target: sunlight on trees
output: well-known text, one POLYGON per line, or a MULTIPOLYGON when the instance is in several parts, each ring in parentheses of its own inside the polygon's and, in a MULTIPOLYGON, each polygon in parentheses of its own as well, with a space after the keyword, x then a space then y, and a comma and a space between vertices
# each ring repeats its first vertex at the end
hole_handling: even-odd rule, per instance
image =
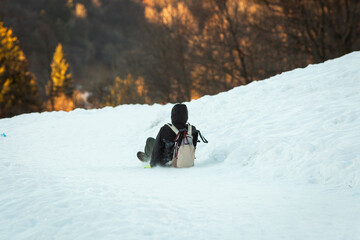
POLYGON ((135 80, 131 74, 128 74, 125 79, 121 79, 120 77, 116 77, 115 80, 114 85, 110 88, 110 92, 107 103, 108 106, 116 106, 122 104, 146 103, 147 103, 147 99, 146 95, 147 93, 147 89, 145 85, 144 79, 141 77, 135 80))
POLYGON ((102 5, 101 1, 99 0, 92 0, 92 4, 97 7, 101 7, 102 5))
POLYGON ((75 109, 75 105, 73 100, 65 95, 64 93, 61 93, 57 96, 53 97, 52 102, 47 102, 46 108, 55 111, 71 111, 75 109))
MULTIPOLYGON (((17 32, 21 40, 21 47, 27 57, 21 51, 17 56, 17 61, 30 61, 31 71, 36 75, 41 98, 47 102, 43 104, 49 110, 71 109, 75 107, 99 107, 129 103, 156 103, 181 102, 225 91, 237 86, 247 84, 255 80, 265 79, 276 74, 296 68, 338 57, 360 49, 360 1, 354 0, 205 0, 198 1, 190 0, 88 0, 84 1, 72 0, 51 1, 43 0, 26 0, 16 1, 0 1, 0 18, 17 32), (64 84, 61 79, 49 82, 49 74, 53 78, 53 73, 58 72, 59 76, 68 74, 70 62, 74 80, 78 89, 71 94, 62 90, 64 84), (54 50, 60 41, 68 53, 66 58, 69 62, 62 63, 65 74, 54 70, 54 50)), ((14 80, 4 77, 10 69, 2 63, 0 67, 2 100, 9 95, 3 93, 14 91, 14 80)), ((29 83, 36 80, 28 70, 24 68, 30 78, 29 83)), ((8 97, 6 101, 10 105, 16 101, 8 97)), ((22 100, 19 109, 23 109, 23 97, 13 97, 22 100)), ((14 58, 6 58, 5 62, 11 62, 14 58)))
POLYGON ((67 7, 70 9, 72 9, 74 5, 73 2, 73 0, 68 0, 66 4, 66 8, 67 7))
POLYGON ((87 12, 86 8, 83 4, 79 3, 76 3, 75 10, 75 15, 79 18, 83 18, 83 19, 87 17, 87 12))
POLYGON ((29 66, 24 54, 20 48, 18 40, 13 34, 12 30, 4 27, 2 22, 0 22, 0 117, 10 117, 22 113, 41 111, 41 104, 39 96, 35 77, 29 72, 29 66))
POLYGON ((180 2, 172 4, 170 3, 166 5, 162 2, 163 8, 159 12, 157 5, 153 4, 146 6, 145 11, 145 16, 150 22, 158 24, 163 24, 168 27, 179 28, 178 30, 185 29, 178 26, 186 26, 186 28, 197 29, 197 23, 187 7, 186 7, 184 3, 180 2))
POLYGON ((64 56, 62 45, 61 46, 60 42, 56 48, 51 66, 51 74, 50 79, 47 85, 47 93, 49 98, 49 102, 47 103, 47 107, 51 106, 51 110, 64 110, 69 111, 74 109, 74 103, 71 104, 73 91, 74 89, 72 77, 71 73, 69 73, 69 65, 66 60, 64 56), (64 109, 60 108, 64 106, 64 109))
POLYGON ((189 9, 184 2, 178 1, 154 1, 146 6, 144 14, 147 20, 158 27, 152 32, 149 31, 151 43, 149 44, 156 48, 147 49, 149 55, 155 59, 154 63, 161 63, 161 66, 150 69, 157 72, 158 78, 148 80, 150 86, 158 85, 158 89, 152 89, 151 94, 163 95, 167 101, 186 101, 191 99, 192 91, 192 83, 190 74, 192 66, 190 55, 191 51, 189 43, 198 34, 198 23, 189 9))
POLYGON ((251 16, 256 12, 257 6, 249 1, 229 0, 207 0, 195 4, 190 1, 181 1, 170 0, 166 1, 142 1, 146 6, 144 14, 149 22, 158 26, 163 32, 156 32, 157 36, 152 38, 157 51, 154 55, 159 61, 164 63, 161 75, 167 75, 170 70, 171 74, 166 80, 171 82, 162 91, 169 93, 168 101, 186 101, 207 94, 214 94, 220 91, 224 91, 239 85, 247 84, 255 78, 251 69, 251 65, 256 60, 252 58, 253 41, 248 23, 252 20, 251 16), (195 12, 194 7, 202 11, 195 12), (158 52, 164 52, 161 56, 158 52))
POLYGON ((146 6, 153 7, 157 6, 155 7, 161 8, 165 7, 169 4, 167 3, 171 3, 172 0, 168 1, 170 0, 142 0, 142 4, 146 6))

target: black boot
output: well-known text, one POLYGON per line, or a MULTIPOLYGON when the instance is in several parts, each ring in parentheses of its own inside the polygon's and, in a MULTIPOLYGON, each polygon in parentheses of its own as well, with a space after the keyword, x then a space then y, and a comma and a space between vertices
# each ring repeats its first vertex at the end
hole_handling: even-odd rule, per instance
POLYGON ((144 152, 139 151, 138 153, 137 151, 137 156, 140 161, 144 162, 148 162, 148 158, 146 156, 144 152))

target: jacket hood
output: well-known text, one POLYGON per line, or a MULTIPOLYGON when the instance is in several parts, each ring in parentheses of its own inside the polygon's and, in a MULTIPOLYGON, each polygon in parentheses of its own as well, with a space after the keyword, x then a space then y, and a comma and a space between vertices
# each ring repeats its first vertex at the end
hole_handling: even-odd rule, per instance
POLYGON ((184 104, 176 104, 172 109, 171 114, 171 118, 172 124, 186 124, 186 123, 188 119, 188 113, 187 106, 184 104))

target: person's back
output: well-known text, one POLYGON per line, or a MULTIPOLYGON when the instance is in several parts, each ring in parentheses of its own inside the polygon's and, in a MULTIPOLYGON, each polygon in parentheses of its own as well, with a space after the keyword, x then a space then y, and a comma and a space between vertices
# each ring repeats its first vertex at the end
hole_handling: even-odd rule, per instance
MULTIPOLYGON (((172 160, 174 148, 174 143, 176 135, 174 131, 167 125, 164 125, 160 130, 156 138, 154 146, 151 157, 150 166, 153 167, 157 165, 165 166, 169 162, 172 160)), ((188 112, 187 108, 185 104, 176 104, 172 109, 171 116, 171 120, 173 125, 179 130, 188 129, 188 123, 187 125, 188 116, 188 112)), ((196 130, 195 126, 192 125, 192 130, 193 142, 195 148, 196 146, 198 137, 198 133, 196 130)))

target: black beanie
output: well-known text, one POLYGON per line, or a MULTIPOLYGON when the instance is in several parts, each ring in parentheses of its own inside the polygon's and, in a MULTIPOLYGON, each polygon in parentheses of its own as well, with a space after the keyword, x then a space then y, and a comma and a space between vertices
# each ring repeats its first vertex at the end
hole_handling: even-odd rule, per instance
POLYGON ((171 120, 173 124, 186 124, 186 123, 188 119, 188 113, 187 106, 184 104, 177 104, 172 108, 171 115, 171 120))

